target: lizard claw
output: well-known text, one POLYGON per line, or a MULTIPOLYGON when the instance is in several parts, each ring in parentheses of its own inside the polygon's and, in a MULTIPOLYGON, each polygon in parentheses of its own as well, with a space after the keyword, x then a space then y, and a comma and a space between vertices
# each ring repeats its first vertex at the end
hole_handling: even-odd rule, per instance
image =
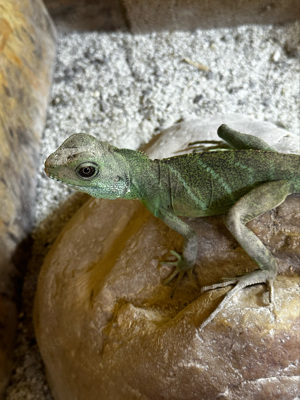
POLYGON ((236 284, 238 282, 238 278, 222 278, 223 282, 210 285, 202 287, 201 289, 201 293, 203 293, 207 291, 225 287, 236 284))
MULTIPOLYGON (((170 266, 174 266, 176 267, 172 274, 170 276, 163 280, 163 285, 167 285, 169 283, 178 275, 179 275, 180 279, 181 280, 183 276, 184 272, 181 277, 181 272, 183 272, 180 267, 179 264, 182 259, 182 257, 180 254, 173 250, 171 250, 171 254, 177 257, 177 261, 167 262, 161 262, 161 264, 170 266)), ((175 288, 176 287, 178 283, 178 278, 177 281, 175 288)))
POLYGON ((161 264, 171 266, 175 266, 175 269, 171 275, 163 280, 163 285, 167 285, 168 284, 178 275, 178 277, 174 288, 172 291, 171 297, 173 297, 175 291, 179 283, 182 279, 184 277, 185 273, 187 273, 194 287, 198 290, 199 290, 199 286, 192 272, 192 268, 185 268, 183 260, 182 255, 173 250, 171 250, 172 255, 174 255, 177 259, 176 261, 168 262, 161 262, 161 264))

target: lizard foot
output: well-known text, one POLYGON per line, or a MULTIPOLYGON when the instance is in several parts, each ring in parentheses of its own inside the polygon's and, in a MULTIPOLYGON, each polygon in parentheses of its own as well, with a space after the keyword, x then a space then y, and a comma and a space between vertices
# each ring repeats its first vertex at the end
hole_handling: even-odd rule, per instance
POLYGON ((209 140, 205 140, 201 141, 197 141, 189 143, 188 143, 187 147, 178 151, 175 152, 178 153, 189 151, 192 150, 193 153, 207 152, 217 150, 226 150, 230 149, 229 145, 225 144, 227 143, 223 141, 209 140), (206 145, 211 144, 211 147, 206 145))
POLYGON ((224 141, 208 140, 204 140, 202 141, 198 141, 192 142, 188 144, 188 148, 185 150, 193 149, 193 153, 204 152, 218 150, 226 150, 230 149, 229 145, 225 142, 224 141), (207 144, 211 144, 211 146, 207 146, 207 144))
POLYGON ((235 294, 244 288, 251 285, 262 283, 266 283, 269 288, 269 299, 270 303, 274 303, 274 289, 273 284, 275 276, 272 271, 262 270, 256 270, 244 275, 233 278, 224 278, 224 282, 211 285, 203 287, 201 290, 202 293, 206 291, 229 286, 235 284, 235 287, 226 293, 225 297, 219 305, 201 325, 200 330, 204 328, 207 324, 211 322, 215 316, 219 313, 232 298, 235 294))
POLYGON ((168 262, 161 262, 161 264, 171 266, 175 266, 175 269, 171 275, 163 280, 163 285, 167 285, 168 284, 177 276, 177 280, 174 288, 172 291, 171 297, 173 297, 175 291, 177 287, 179 282, 181 281, 185 274, 186 273, 187 273, 194 287, 199 290, 199 287, 197 282, 192 272, 192 268, 186 268, 184 261, 181 255, 172 249, 171 252, 177 259, 176 261, 168 262))

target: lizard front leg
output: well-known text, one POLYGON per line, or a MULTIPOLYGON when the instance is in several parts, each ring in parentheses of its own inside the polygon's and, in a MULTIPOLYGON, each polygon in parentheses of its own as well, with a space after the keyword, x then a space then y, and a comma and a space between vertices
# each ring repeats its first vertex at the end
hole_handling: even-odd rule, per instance
POLYGON ((205 327, 236 293, 245 287, 253 284, 266 283, 269 287, 269 294, 270 302, 274 301, 273 284, 277 274, 277 263, 275 259, 269 251, 258 238, 245 224, 258 216, 282 203, 289 194, 293 193, 293 186, 291 182, 287 181, 274 181, 260 185, 244 196, 231 208, 225 216, 225 224, 234 237, 248 254, 256 263, 260 269, 251 272, 245 275, 229 279, 221 283, 212 285, 202 288, 202 291, 223 287, 234 284, 237 284, 231 291, 227 292, 224 299, 213 313, 202 323, 201 328, 205 327))
POLYGON ((177 257, 177 261, 171 262, 163 262, 163 264, 175 266, 175 269, 173 273, 163 281, 163 284, 166 285, 174 279, 178 275, 177 283, 181 280, 185 273, 187 273, 192 281, 197 286, 195 279, 192 274, 192 270, 197 258, 198 242, 198 238, 196 232, 187 224, 177 216, 171 212, 163 209, 156 214, 162 221, 171 228, 181 234, 185 238, 182 254, 179 254, 173 250, 170 252, 177 257))

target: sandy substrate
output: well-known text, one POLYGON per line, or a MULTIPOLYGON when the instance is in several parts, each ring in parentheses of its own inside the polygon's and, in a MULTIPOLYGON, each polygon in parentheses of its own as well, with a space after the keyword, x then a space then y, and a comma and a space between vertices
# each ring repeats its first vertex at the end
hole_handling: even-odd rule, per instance
POLYGON ((299 50, 300 23, 285 26, 250 26, 205 31, 164 33, 135 36, 123 33, 94 33, 82 34, 74 33, 60 36, 49 112, 41 150, 35 229, 33 236, 33 252, 23 290, 23 307, 20 317, 17 345, 15 352, 15 365, 6 400, 48 400, 52 399, 46 380, 42 361, 36 344, 32 323, 33 300, 38 279, 38 273, 44 258, 63 226, 86 200, 88 196, 74 191, 46 177, 43 171, 44 159, 52 152, 70 135, 77 132, 86 132, 120 147, 138 148, 156 133, 178 121, 206 117, 214 114, 241 113, 257 119, 270 121, 299 135, 299 50))

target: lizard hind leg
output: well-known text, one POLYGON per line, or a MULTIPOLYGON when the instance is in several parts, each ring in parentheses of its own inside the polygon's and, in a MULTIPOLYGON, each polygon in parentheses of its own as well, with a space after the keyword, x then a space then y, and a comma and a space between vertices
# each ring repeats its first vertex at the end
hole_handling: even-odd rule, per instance
POLYGON ((224 282, 204 287, 201 292, 236 284, 234 288, 228 292, 223 300, 209 318, 202 323, 201 329, 207 325, 224 307, 234 295, 245 287, 255 284, 266 283, 269 287, 269 296, 270 302, 274 302, 274 296, 273 283, 277 274, 277 262, 273 256, 260 240, 245 224, 255 218, 267 211, 277 206, 285 200, 286 196, 293 192, 292 185, 290 181, 275 181, 265 183, 253 189, 239 200, 228 212, 225 216, 225 224, 234 237, 248 254, 256 263, 260 268, 244 275, 225 280, 224 282))
POLYGON ((237 293, 244 288, 248 286, 264 282, 268 284, 269 288, 269 299, 270 303, 274 303, 274 292, 273 285, 274 279, 270 278, 266 272, 261 270, 256 270, 247 274, 234 278, 229 279, 221 283, 211 285, 203 287, 201 290, 202 293, 209 290, 226 287, 231 285, 235 285, 235 287, 227 292, 223 300, 218 306, 210 315, 200 326, 200 330, 210 323, 214 318, 225 306, 233 297, 237 293))

